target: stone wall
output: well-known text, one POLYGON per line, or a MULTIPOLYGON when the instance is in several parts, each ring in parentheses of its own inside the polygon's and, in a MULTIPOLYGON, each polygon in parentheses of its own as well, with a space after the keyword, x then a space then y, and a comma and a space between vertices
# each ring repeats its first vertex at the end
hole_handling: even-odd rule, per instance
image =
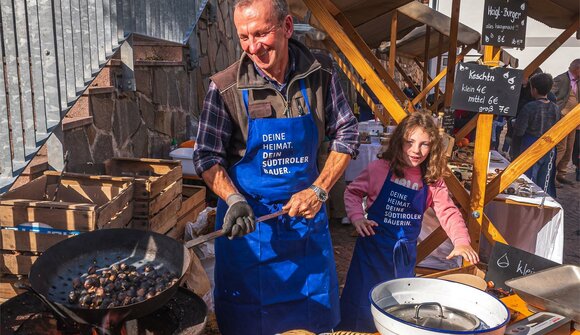
POLYGON ((237 60, 240 54, 233 23, 232 0, 214 0, 209 2, 196 27, 195 36, 191 39, 195 46, 191 49, 175 43, 138 36, 134 36, 134 47, 136 92, 124 92, 116 88, 122 72, 119 54, 114 55, 83 95, 73 106, 63 122, 64 137, 64 149, 70 151, 68 170, 72 172, 98 173, 103 171, 103 162, 112 157, 130 157, 169 158, 170 147, 173 139, 180 143, 193 137, 197 128, 197 120, 209 82, 209 77, 237 60))

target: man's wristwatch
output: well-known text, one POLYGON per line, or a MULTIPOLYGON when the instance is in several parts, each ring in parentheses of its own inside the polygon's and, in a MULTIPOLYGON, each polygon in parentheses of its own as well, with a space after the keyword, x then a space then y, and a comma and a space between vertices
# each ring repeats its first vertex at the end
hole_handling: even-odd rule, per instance
POLYGON ((319 201, 324 202, 328 199, 328 195, 326 191, 323 189, 315 185, 311 185, 309 188, 313 190, 315 193, 319 201))

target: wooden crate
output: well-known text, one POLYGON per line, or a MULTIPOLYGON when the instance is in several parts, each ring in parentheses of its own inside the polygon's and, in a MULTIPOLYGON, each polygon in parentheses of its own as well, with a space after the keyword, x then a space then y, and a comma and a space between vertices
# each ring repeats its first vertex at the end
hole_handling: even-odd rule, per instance
POLYGON ((36 258, 44 251, 56 243, 73 236, 41 233, 9 229, 28 222, 37 222, 45 224, 57 230, 69 230, 81 232, 104 228, 119 228, 128 226, 132 216, 133 179, 107 176, 95 176, 67 173, 63 175, 59 182, 60 173, 48 170, 44 175, 22 186, 8 192, 0 197, 0 227, 5 228, 0 230, 0 275, 3 279, 0 291, 0 298, 10 298, 2 295, 15 291, 8 289, 6 275, 27 275, 36 258), (58 183, 57 199, 52 200, 58 183))
POLYGON ((186 222, 195 222, 199 213, 206 208, 206 204, 205 200, 206 196, 206 188, 202 186, 183 185, 182 202, 181 208, 176 215, 177 219, 176 225, 165 234, 175 239, 182 240, 184 235, 186 222))
POLYGON ((135 178, 135 187, 133 203, 133 217, 131 227, 141 229, 164 233, 173 228, 177 223, 176 213, 181 207, 182 179, 182 169, 179 161, 139 158, 113 158, 105 163, 106 173, 115 176, 130 176, 135 178))

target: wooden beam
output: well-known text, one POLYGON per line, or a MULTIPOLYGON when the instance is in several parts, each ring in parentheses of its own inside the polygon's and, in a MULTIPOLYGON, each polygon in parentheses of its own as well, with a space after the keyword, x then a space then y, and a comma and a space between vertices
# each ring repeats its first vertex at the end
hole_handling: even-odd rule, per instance
POLYGON ((455 75, 455 66, 451 66, 451 64, 456 64, 457 46, 457 41, 459 22, 460 0, 453 0, 452 2, 450 30, 449 39, 448 62, 448 73, 446 77, 445 93, 444 108, 446 109, 451 106, 451 102, 454 83, 455 75))
MULTIPOLYGON (((470 207, 470 201, 469 194, 463 187, 457 178, 448 170, 449 177, 445 177, 445 182, 450 192, 459 203, 462 209, 467 213, 469 213, 470 207)), ((505 240, 501 234, 484 213, 483 216, 483 225, 482 230, 483 234, 489 242, 493 245, 497 241, 502 243, 507 244, 505 240)))
POLYGON ((340 68, 351 82, 355 89, 361 96, 369 106, 375 115, 382 113, 377 107, 377 106, 361 84, 359 78, 357 78, 355 74, 351 72, 348 66, 343 61, 339 56, 330 41, 324 40, 323 42, 340 68))
MULTIPOLYGON (((448 61, 448 66, 443 69, 426 87, 424 87, 420 94, 413 99, 411 103, 414 105, 420 101, 423 97, 427 95, 428 92, 440 82, 442 78, 446 76, 449 68, 450 63, 448 61)), ((462 50, 462 51, 456 58, 454 65, 451 67, 454 69, 456 64, 463 60, 465 56, 471 48, 467 47, 462 50)))
POLYGON ((542 157, 545 155, 571 132, 575 130, 580 124, 580 104, 567 114, 510 164, 498 175, 489 183, 485 196, 485 203, 492 201, 496 195, 502 192, 542 157))
POLYGON ((580 22, 578 15, 569 27, 565 30, 548 46, 544 50, 524 69, 523 74, 524 79, 529 77, 533 72, 536 69, 550 56, 580 27, 580 22))
POLYGON ((417 255, 416 264, 420 263, 423 260, 448 238, 446 233, 440 225, 436 230, 435 230, 417 246, 417 255))
POLYGON ((398 11, 394 10, 392 14, 391 21, 391 32, 390 41, 389 60, 388 73, 393 79, 395 73, 396 53, 397 31, 398 11))
MULTIPOLYGON (((347 34, 325 7, 321 4, 319 0, 305 0, 304 2, 309 8, 335 43, 374 93, 385 108, 397 123, 407 116, 407 113, 387 88, 379 76, 371 67, 359 49, 348 36, 347 34)), ((388 125, 388 120, 382 115, 377 115, 384 125, 388 125)), ((360 39, 360 36, 350 36, 355 40, 360 39)), ((402 91, 395 85, 395 86, 402 95, 402 91)), ((366 49, 370 50, 365 43, 366 49)), ((381 66, 385 73, 387 71, 381 66)), ((373 54, 373 58, 377 61, 373 54)))
POLYGON ((460 140, 467 136, 472 130, 476 128, 477 122, 479 115, 480 114, 477 114, 471 119, 456 133, 455 138, 456 144, 460 140))
MULTIPOLYGON (((410 102, 409 98, 403 93, 401 89, 389 74, 385 68, 349 21, 342 13, 336 14, 335 18, 346 34, 344 38, 349 39, 362 54, 368 62, 370 62, 375 71, 384 82, 390 90, 403 106, 407 106, 406 109, 413 113, 414 109, 410 102)), ((377 92, 372 91, 378 96, 377 92)))
MULTIPOLYGON (((430 41, 430 37, 431 29, 429 25, 426 25, 425 46, 424 54, 423 75, 423 81, 421 87, 424 88, 427 86, 427 82, 429 77, 428 71, 429 53, 430 41)), ((426 102, 427 92, 423 97, 421 107, 422 105, 425 109, 427 105, 426 102)))

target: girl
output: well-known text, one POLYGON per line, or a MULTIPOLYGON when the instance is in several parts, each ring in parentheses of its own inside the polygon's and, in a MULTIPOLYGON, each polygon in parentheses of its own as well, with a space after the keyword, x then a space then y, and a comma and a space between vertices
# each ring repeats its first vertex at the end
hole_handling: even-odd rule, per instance
POLYGON ((372 332, 376 331, 370 309, 369 292, 377 284, 391 279, 414 276, 417 239, 421 229, 423 214, 428 206, 433 207, 441 225, 453 242, 454 248, 447 258, 461 256, 472 263, 477 263, 479 259, 478 254, 471 248, 469 235, 462 215, 450 198, 447 187, 442 179, 445 166, 441 137, 431 115, 417 112, 408 116, 398 125, 393 134, 387 151, 383 154, 381 159, 372 162, 348 187, 344 196, 347 214, 360 236, 357 241, 341 299, 341 322, 339 329, 361 332, 372 332), (362 203, 365 196, 367 206, 366 219, 362 203))

